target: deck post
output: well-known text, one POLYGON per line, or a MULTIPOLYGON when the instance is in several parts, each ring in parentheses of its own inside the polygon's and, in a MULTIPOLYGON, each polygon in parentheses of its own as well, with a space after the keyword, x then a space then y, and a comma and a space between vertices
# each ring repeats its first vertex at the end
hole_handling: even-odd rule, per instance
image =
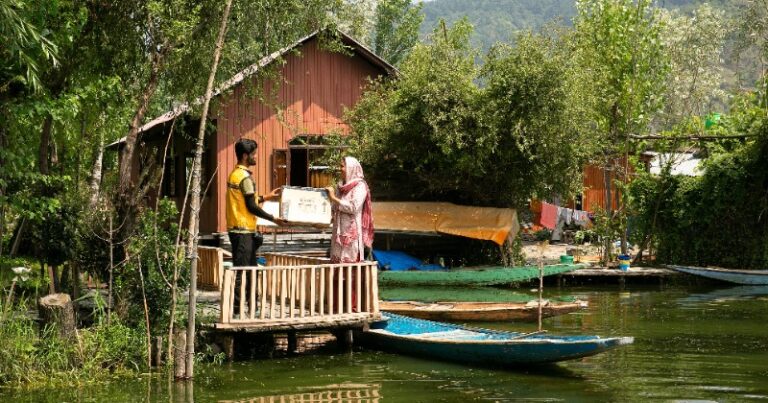
POLYGON ((335 334, 340 347, 344 351, 350 351, 353 346, 353 329, 340 329, 335 334))
POLYGON ((219 338, 222 349, 226 357, 228 362, 234 361, 234 334, 222 334, 219 338))
POLYGON ((291 331, 287 333, 288 351, 288 353, 293 354, 298 353, 298 347, 297 332, 295 331, 291 331))

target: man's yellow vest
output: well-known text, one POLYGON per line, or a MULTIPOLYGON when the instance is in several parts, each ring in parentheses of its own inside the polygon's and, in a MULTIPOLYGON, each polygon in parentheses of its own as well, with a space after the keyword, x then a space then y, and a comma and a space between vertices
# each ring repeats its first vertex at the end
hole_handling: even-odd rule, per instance
POLYGON ((256 216, 249 212, 246 206, 245 197, 241 190, 240 185, 243 179, 251 176, 250 171, 244 166, 238 164, 229 176, 227 186, 226 214, 227 226, 228 231, 241 231, 256 232, 256 216))

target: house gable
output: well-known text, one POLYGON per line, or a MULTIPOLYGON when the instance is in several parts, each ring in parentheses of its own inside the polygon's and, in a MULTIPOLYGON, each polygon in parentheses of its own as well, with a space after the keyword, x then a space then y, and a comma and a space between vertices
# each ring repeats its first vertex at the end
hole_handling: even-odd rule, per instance
POLYGON ((276 80, 261 81, 257 78, 247 77, 220 98, 214 115, 217 123, 216 157, 218 168, 216 192, 218 224, 217 232, 225 231, 224 213, 226 186, 226 176, 235 165, 234 143, 241 138, 254 139, 258 144, 257 166, 252 169, 259 193, 266 193, 275 185, 273 161, 275 150, 287 149, 291 139, 298 136, 325 135, 331 133, 348 133, 348 127, 343 119, 345 109, 353 107, 361 96, 366 85, 370 79, 388 75, 394 71, 381 64, 372 62, 369 55, 357 51, 341 53, 323 49, 315 36, 298 44, 295 52, 285 54, 276 80), (268 94, 266 102, 253 94, 268 94))

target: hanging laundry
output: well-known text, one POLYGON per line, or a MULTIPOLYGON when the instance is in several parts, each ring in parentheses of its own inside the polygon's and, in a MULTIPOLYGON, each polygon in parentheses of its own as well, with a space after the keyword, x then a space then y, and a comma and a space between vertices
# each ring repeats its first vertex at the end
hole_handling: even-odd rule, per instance
POLYGON ((577 210, 575 214, 576 219, 574 220, 575 224, 583 228, 589 226, 591 223, 589 215, 589 213, 585 211, 579 210, 577 210))
POLYGON ((572 224, 573 220, 573 214, 574 210, 569 208, 564 208, 562 213, 562 217, 564 220, 565 224, 570 226, 572 224))
POLYGON ((540 222, 542 226, 551 230, 555 229, 557 224, 558 216, 558 207, 546 202, 541 202, 541 217, 540 222))
POLYGON ((552 233, 551 240, 554 241, 561 241, 564 229, 572 214, 569 209, 561 207, 557 207, 557 219, 555 228, 552 233))

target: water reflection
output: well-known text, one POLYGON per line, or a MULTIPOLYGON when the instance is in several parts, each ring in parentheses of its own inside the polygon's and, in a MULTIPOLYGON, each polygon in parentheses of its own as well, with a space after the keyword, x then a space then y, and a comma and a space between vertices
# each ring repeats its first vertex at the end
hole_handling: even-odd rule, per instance
POLYGON ((341 402, 356 403, 379 402, 381 397, 379 384, 336 384, 324 386, 300 388, 289 393, 264 396, 259 396, 236 400, 219 400, 220 403, 270 403, 295 402, 332 403, 341 402))
POLYGON ((738 286, 725 289, 718 289, 705 293, 694 293, 678 300, 681 305, 695 305, 704 302, 722 302, 735 300, 750 299, 768 295, 768 286, 764 285, 755 285, 751 286, 738 286))
MULTIPOLYGON (((195 382, 176 383, 161 373, 78 388, 55 388, 36 390, 18 390, 0 389, 0 402, 153 402, 261 402, 302 401, 385 402, 556 401, 579 402, 693 401, 740 401, 768 399, 768 293, 768 286, 743 286, 723 288, 691 286, 628 286, 622 289, 613 286, 568 288, 560 292, 591 301, 587 311, 545 319, 545 328, 556 334, 632 335, 637 338, 635 344, 603 354, 553 365, 511 371, 504 368, 470 366, 366 350, 342 354, 336 351, 238 362, 225 365, 201 365, 195 382)), ((536 324, 510 323, 483 323, 478 326, 502 330, 532 331, 536 324)), ((496 297, 495 290, 488 290, 492 298, 496 297)))

